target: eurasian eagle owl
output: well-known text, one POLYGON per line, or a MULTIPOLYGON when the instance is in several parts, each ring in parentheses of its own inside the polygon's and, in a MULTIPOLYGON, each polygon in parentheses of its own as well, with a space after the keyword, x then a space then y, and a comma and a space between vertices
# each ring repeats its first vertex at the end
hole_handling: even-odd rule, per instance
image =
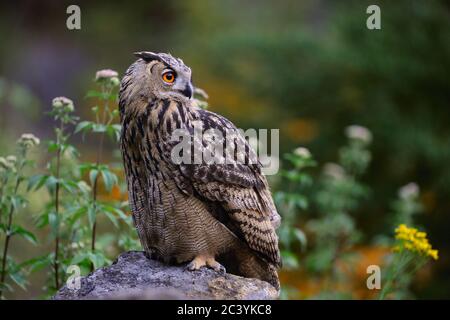
MULTIPOLYGON (((231 273, 264 280, 279 288, 277 269, 281 264, 278 240, 275 230, 279 226, 280 219, 273 202, 266 178, 262 173, 259 161, 253 163, 234 160, 224 163, 189 161, 180 163, 173 161, 172 152, 176 142, 173 138, 174 130, 183 130, 192 134, 199 123, 203 130, 214 129, 225 134, 237 129, 230 121, 219 115, 199 108, 193 101, 193 88, 191 70, 181 60, 164 53, 140 52, 135 55, 140 58, 129 67, 121 83, 119 106, 122 126, 121 145, 133 219, 141 242, 147 254, 168 263, 178 263, 189 262, 187 269, 196 270, 204 266, 223 271, 225 267, 231 273)), ((246 160, 256 158, 256 154, 242 135, 238 135, 233 143, 244 147, 246 160)), ((208 148, 207 138, 201 137, 198 145, 208 148)))

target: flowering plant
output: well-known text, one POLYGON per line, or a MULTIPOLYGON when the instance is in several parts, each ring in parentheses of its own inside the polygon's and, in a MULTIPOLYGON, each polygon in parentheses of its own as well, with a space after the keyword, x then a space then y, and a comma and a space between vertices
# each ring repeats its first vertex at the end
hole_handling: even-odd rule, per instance
POLYGON ((396 279, 400 279, 404 276, 412 276, 431 259, 438 260, 438 250, 432 248, 432 246, 427 238, 427 234, 415 228, 409 227, 404 224, 400 224, 395 230, 395 235, 396 243, 393 249, 393 257, 387 268, 386 275, 386 280, 383 288, 379 295, 379 299, 383 299, 396 288, 396 279))

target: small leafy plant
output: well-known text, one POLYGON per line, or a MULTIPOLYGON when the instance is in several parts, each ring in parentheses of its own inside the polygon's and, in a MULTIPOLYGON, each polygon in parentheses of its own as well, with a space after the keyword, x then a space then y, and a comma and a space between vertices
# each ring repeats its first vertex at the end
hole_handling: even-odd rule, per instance
POLYGON ((32 134, 23 134, 16 144, 17 151, 15 155, 10 155, 6 157, 0 157, 0 231, 5 237, 0 263, 1 263, 0 278, 0 300, 5 290, 11 291, 12 287, 7 284, 8 278, 24 289, 26 284, 26 275, 23 268, 23 264, 18 264, 15 260, 9 253, 12 240, 16 235, 21 236, 35 245, 37 244, 36 236, 31 232, 15 222, 16 215, 28 204, 21 187, 29 178, 27 170, 34 166, 34 162, 27 157, 30 149, 39 145, 40 140, 32 134))
MULTIPOLYGON (((84 163, 80 165, 81 174, 89 176, 89 181, 91 189, 91 198, 88 202, 86 207, 91 235, 90 254, 84 255, 85 260, 87 258, 91 260, 91 270, 104 265, 107 259, 101 250, 96 250, 97 232, 97 217, 99 213, 105 214, 117 228, 118 226, 118 218, 127 219, 121 207, 116 204, 108 204, 100 202, 98 198, 99 194, 99 182, 101 176, 106 191, 110 193, 114 187, 118 185, 118 177, 110 168, 107 164, 102 163, 105 139, 105 133, 117 144, 120 134, 120 125, 114 123, 118 116, 118 112, 117 108, 111 108, 110 103, 116 101, 117 97, 117 89, 120 82, 118 76, 117 72, 108 69, 98 71, 95 79, 101 91, 93 90, 88 93, 87 97, 99 99, 100 104, 93 107, 92 110, 95 116, 95 121, 82 121, 77 125, 76 132, 82 132, 84 137, 87 133, 99 135, 96 159, 94 163, 84 163)), ((73 262, 81 262, 82 256, 73 262)))
POLYGON ((396 243, 393 249, 393 255, 385 273, 385 280, 383 288, 380 293, 379 299, 384 299, 390 294, 397 294, 402 293, 409 284, 410 278, 430 260, 438 260, 438 250, 434 249, 427 238, 427 234, 415 228, 409 227, 404 224, 400 224, 395 230, 395 235, 396 243))
POLYGON ((77 231, 77 220, 73 218, 73 213, 76 209, 76 198, 86 190, 86 185, 80 180, 76 170, 76 164, 79 153, 75 146, 69 143, 73 130, 73 126, 78 122, 78 117, 74 116, 74 103, 66 97, 56 97, 52 103, 52 108, 49 114, 58 125, 54 129, 55 139, 47 142, 47 152, 54 155, 47 164, 47 172, 43 174, 37 174, 30 179, 27 189, 38 190, 45 187, 50 198, 43 211, 36 217, 36 224, 39 229, 49 227, 50 231, 49 239, 53 244, 53 251, 46 255, 33 259, 27 266, 34 272, 47 266, 51 266, 47 285, 47 292, 52 293, 59 289, 64 279, 64 271, 67 266, 69 257, 72 251, 71 242, 77 231))

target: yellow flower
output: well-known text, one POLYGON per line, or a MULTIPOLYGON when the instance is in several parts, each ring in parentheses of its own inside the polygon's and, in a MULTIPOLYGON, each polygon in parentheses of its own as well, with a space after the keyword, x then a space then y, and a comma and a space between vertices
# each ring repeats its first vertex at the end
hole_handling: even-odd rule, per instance
POLYGON ((429 256, 431 256, 434 260, 438 260, 438 250, 430 250, 429 252, 429 256))
POLYGON ((418 232, 416 235, 417 238, 426 238, 427 236, 428 235, 424 232, 418 232))
POLYGON ((394 251, 399 252, 403 249, 423 256, 430 257, 435 260, 439 259, 438 258, 438 250, 433 249, 427 238, 427 234, 416 229, 407 227, 405 224, 400 224, 395 230, 396 235, 395 236, 396 239, 399 240, 399 244, 394 247, 394 251))

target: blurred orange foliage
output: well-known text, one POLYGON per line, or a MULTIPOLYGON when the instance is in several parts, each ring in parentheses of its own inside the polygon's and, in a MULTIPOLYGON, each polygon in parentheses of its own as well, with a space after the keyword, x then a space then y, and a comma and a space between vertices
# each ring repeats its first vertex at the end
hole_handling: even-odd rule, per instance
POLYGON ((303 269, 292 271, 282 270, 280 273, 280 280, 282 284, 292 286, 300 292, 292 298, 298 299, 311 298, 319 294, 325 290, 335 292, 352 292, 352 299, 372 299, 376 297, 379 292, 378 290, 371 290, 367 289, 366 282, 368 276, 367 271, 367 267, 371 265, 377 265, 381 267, 387 254, 391 252, 390 248, 381 246, 363 246, 356 247, 351 251, 356 255, 352 263, 336 260, 336 271, 343 274, 345 281, 333 281, 329 275, 313 275, 308 273, 303 269))
POLYGON ((304 119, 296 118, 298 119, 287 120, 282 126, 284 132, 292 141, 300 143, 306 143, 311 141, 317 136, 318 132, 318 128, 317 124, 314 120, 308 119, 304 119))

